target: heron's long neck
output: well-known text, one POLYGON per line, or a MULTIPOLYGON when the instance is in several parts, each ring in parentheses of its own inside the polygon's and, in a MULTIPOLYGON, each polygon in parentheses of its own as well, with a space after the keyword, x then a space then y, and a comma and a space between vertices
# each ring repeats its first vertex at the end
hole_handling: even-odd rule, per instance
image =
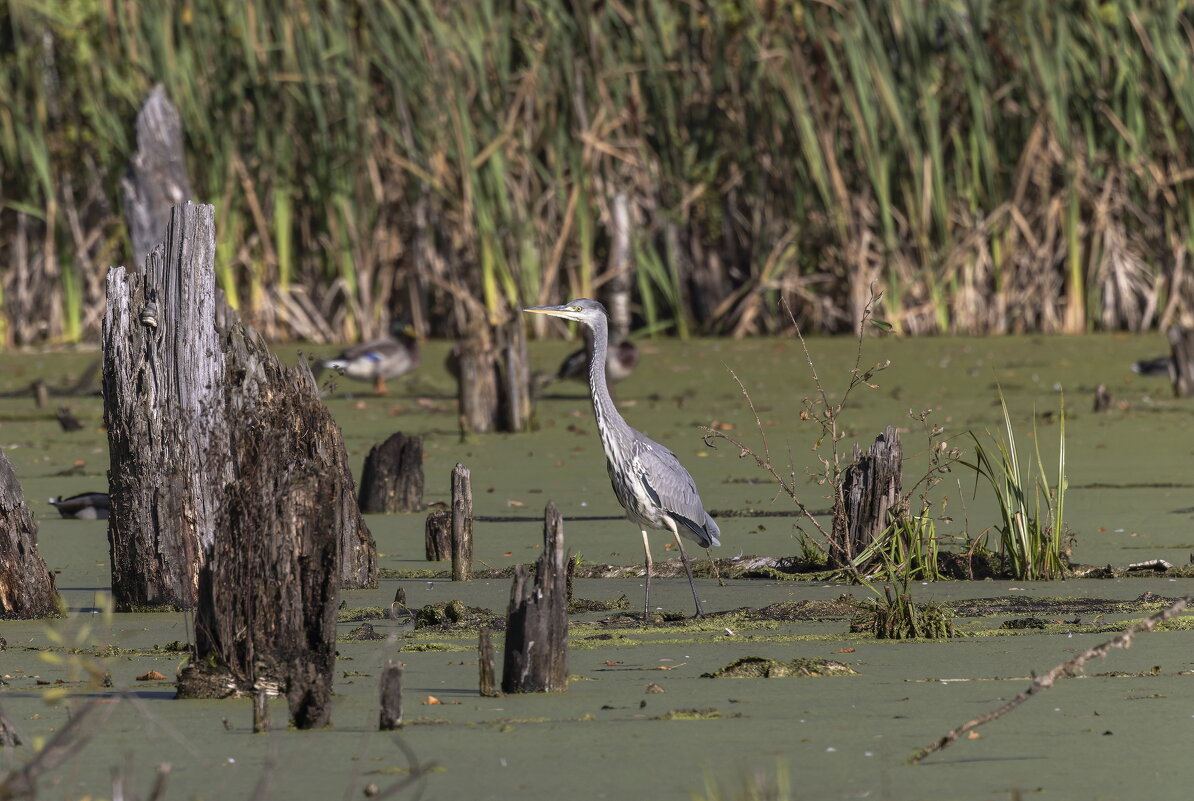
MULTIPOLYGON (((605 319, 599 319, 591 329, 592 341, 589 363, 589 380, 595 416, 603 443, 607 443, 615 432, 629 428, 615 406, 608 390, 606 374, 606 361, 608 357, 608 327, 605 319)), ((606 447, 606 456, 612 458, 610 449, 606 447)))

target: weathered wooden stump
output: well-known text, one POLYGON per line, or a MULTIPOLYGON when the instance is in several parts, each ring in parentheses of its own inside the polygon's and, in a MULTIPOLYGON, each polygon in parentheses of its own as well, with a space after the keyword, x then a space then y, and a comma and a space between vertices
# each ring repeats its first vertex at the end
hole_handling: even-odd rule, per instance
POLYGON ((499 399, 496 366, 496 349, 493 342, 493 334, 481 308, 470 313, 464 327, 462 338, 457 343, 455 349, 456 358, 460 423, 462 433, 484 433, 496 430, 498 426, 499 399))
MULTIPOLYGON (((284 371, 256 332, 243 325, 216 294, 214 268, 214 222, 212 206, 187 205, 174 208, 165 243, 149 254, 143 274, 113 267, 108 276, 108 298, 104 326, 104 393, 111 465, 109 534, 114 596, 118 609, 189 608, 195 605, 199 569, 212 547, 227 488, 255 468, 237 459, 265 459, 278 476, 293 476, 316 470, 337 474, 318 503, 334 519, 344 584, 349 587, 372 587, 376 580, 376 551, 360 517, 340 432, 320 402, 307 367, 284 371), (313 426, 299 438, 286 427, 302 423, 313 426), (288 414, 297 409, 303 416, 290 419, 265 419, 271 414, 288 414)), ((294 516, 279 504, 281 518, 294 516)))
POLYGON ((110 499, 109 538, 114 602, 119 610, 193 607, 200 563, 214 540, 216 511, 231 468, 225 432, 225 363, 214 321, 218 302, 215 292, 215 233, 212 207, 188 204, 174 208, 164 242, 150 253, 142 273, 115 266, 107 276, 107 305, 103 328, 105 418, 110 452, 110 499))
POLYGON ((30 391, 34 399, 36 407, 40 409, 49 408, 50 396, 49 388, 45 381, 38 379, 31 384, 30 391))
POLYGON ((485 309, 476 302, 460 303, 456 313, 460 335, 448 360, 448 367, 458 381, 459 421, 462 437, 468 433, 485 433, 495 431, 523 431, 529 429, 533 416, 533 394, 531 390, 529 358, 523 321, 516 314, 500 324, 492 323, 485 309))
POLYGON ((1181 397, 1194 397, 1194 329, 1176 325, 1168 328, 1167 335, 1171 347, 1172 359, 1171 376, 1173 383, 1175 395, 1181 397))
POLYGON ((0 619, 16 618, 29 619, 56 616, 60 613, 61 602, 57 592, 53 575, 48 569, 37 548, 37 526, 32 514, 24 500, 21 486, 5 453, 0 449, 0 619))
POLYGON ((383 442, 372 447, 364 463, 359 494, 359 507, 363 513, 394 513, 418 511, 422 506, 424 479, 422 462, 423 440, 421 436, 407 436, 398 431, 383 442))
POLYGON ((387 660, 383 668, 380 680, 380 700, 379 731, 390 731, 403 727, 402 678, 402 666, 396 660, 387 660))
POLYGON ((141 265, 158 242, 170 219, 171 208, 192 198, 192 190, 186 170, 181 118, 168 98, 162 85, 158 84, 153 89, 139 112, 136 123, 138 149, 133 155, 126 175, 121 183, 133 252, 132 264, 141 265))
MULTIPOLYGON (((845 472, 841 494, 835 506, 832 535, 828 552, 830 566, 840 568, 853 568, 855 558, 880 537, 890 524, 889 512, 899 512, 902 499, 901 469, 902 451, 898 436, 893 426, 887 426, 884 433, 877 438, 864 457, 856 444, 854 451, 854 462, 845 472)), ((857 569, 866 571, 867 565, 857 565, 857 569)))
POLYGON ((453 513, 448 510, 432 510, 427 516, 425 524, 425 557, 427 561, 442 561, 450 559, 452 554, 452 525, 453 513))
POLYGON ((566 555, 564 550, 562 518, 553 502, 545 508, 544 549, 538 561, 535 578, 531 581, 526 565, 516 567, 507 619, 502 685, 504 693, 562 692, 567 690, 567 637, 568 627, 566 591, 566 555))
POLYGON ((468 581, 471 577, 473 505, 470 471, 458 462, 452 472, 452 504, 451 539, 452 581, 468 581))
POLYGON ((501 413, 500 428, 504 431, 516 432, 529 430, 533 413, 533 399, 531 389, 529 355, 523 321, 517 316, 497 328, 499 408, 501 413))
POLYGON ((253 697, 253 731, 255 734, 260 733, 268 733, 270 729, 270 718, 268 702, 269 694, 265 688, 258 688, 253 697))
POLYGON ((479 631, 478 655, 479 673, 479 692, 482 697, 497 697, 501 695, 497 684, 495 662, 495 656, 490 627, 482 626, 479 631))
POLYGON ((1106 412, 1111 408, 1113 400, 1105 384, 1099 383, 1096 388, 1093 405, 1093 411, 1096 413, 1106 412))

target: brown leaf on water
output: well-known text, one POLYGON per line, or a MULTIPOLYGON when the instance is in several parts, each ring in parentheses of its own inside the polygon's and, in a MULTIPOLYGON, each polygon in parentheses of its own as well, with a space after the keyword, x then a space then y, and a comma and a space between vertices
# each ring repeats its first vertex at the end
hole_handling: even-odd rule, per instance
POLYGON ((135 678, 138 681, 160 681, 166 679, 166 675, 154 670, 152 670, 135 678))
POLYGON ((436 697, 429 695, 422 705, 441 705, 442 701, 436 697))

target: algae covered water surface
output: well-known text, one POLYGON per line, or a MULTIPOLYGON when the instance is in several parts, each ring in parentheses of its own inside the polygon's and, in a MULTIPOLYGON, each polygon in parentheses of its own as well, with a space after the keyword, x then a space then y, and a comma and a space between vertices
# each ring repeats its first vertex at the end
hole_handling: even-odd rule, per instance
MULTIPOLYGON (((191 632, 185 615, 108 615, 103 612, 109 581, 105 522, 61 520, 46 498, 105 488, 107 456, 99 397, 62 397, 85 428, 69 433, 25 395, 0 398, 0 439, 40 523, 39 546, 71 611, 60 621, 0 622, 0 706, 29 744, 0 750, 0 768, 17 769, 89 699, 119 700, 87 746, 39 782, 44 798, 112 798, 112 769, 122 769, 144 797, 161 762, 171 763, 165 798, 353 798, 381 792, 410 776, 413 761, 431 770, 395 797, 456 798, 745 798, 747 785, 787 785, 789 798, 998 799, 1021 797, 1076 799, 1184 798, 1194 774, 1179 749, 1194 730, 1190 619, 1182 617, 1060 685, 918 766, 904 764, 915 750, 1021 691, 1039 674, 1189 590, 1190 579, 1166 576, 1037 583, 998 581, 915 584, 914 597, 950 607, 959 636, 947 641, 888 642, 849 631, 856 604, 872 596, 866 587, 774 579, 697 580, 709 618, 641 626, 624 616, 641 605, 642 578, 577 579, 574 595, 612 608, 573 614, 567 694, 482 698, 478 692, 475 626, 420 627, 384 614, 401 586, 412 609, 457 600, 501 618, 511 591, 506 577, 454 584, 423 558, 423 515, 368 516, 384 572, 378 590, 344 592, 332 728, 313 732, 286 730, 284 704, 273 705, 274 731, 253 735, 250 701, 175 701, 172 682, 191 632), (763 679, 705 677, 744 657, 831 660, 854 674, 763 679), (379 671, 387 657, 405 662, 406 726, 397 735, 376 732, 379 671), (88 683, 89 669, 111 674, 111 689, 88 683)), ((889 423, 904 428, 906 486, 925 472, 927 441, 907 413, 929 409, 951 447, 972 448, 967 432, 1000 428, 999 382, 1024 447, 1032 447, 1034 408, 1045 469, 1053 470, 1061 389, 1067 403, 1067 522, 1074 534, 1073 562, 1120 565, 1160 558, 1181 566, 1194 548, 1194 478, 1190 472, 1194 403, 1173 399, 1165 381, 1132 375, 1127 365, 1166 350, 1160 337, 867 340, 862 363, 892 360, 872 389, 857 389, 843 415, 846 448, 867 444, 889 423), (1116 400, 1110 413, 1093 414, 1090 397, 1103 382, 1116 400)), ((566 543, 587 564, 639 565, 642 542, 611 493, 584 386, 554 383, 538 404, 538 429, 528 434, 458 437, 451 379, 440 366, 445 346, 430 344, 421 370, 394 386, 386 399, 341 379, 326 399, 341 426, 356 475, 369 448, 395 431, 425 435, 426 502, 448 501, 450 469, 458 460, 473 470, 476 566, 487 577, 538 556, 544 504, 552 499, 564 514, 566 543)), ((614 390, 626 419, 678 453, 723 529, 718 557, 800 555, 799 517, 754 463, 724 442, 707 445, 698 426, 712 426, 760 448, 755 419, 730 369, 749 392, 775 462, 798 479, 803 501, 816 511, 828 508, 823 489, 804 477, 819 469, 818 429, 799 420, 802 399, 815 393, 799 343, 790 340, 645 342, 642 367, 614 390)), ((942 534, 975 538, 997 521, 995 504, 971 472, 956 467, 934 491, 952 521, 942 534)), ((59 386, 82 374, 94 354, 5 354, 0 391, 16 392, 38 378, 59 386)), ((814 339, 812 353, 830 394, 839 393, 854 362, 855 342, 814 339)), ((692 612, 684 578, 655 580, 652 597, 661 611, 692 612)), ((535 366, 552 370, 568 347, 558 342, 534 349, 535 366)), ((674 556, 655 536, 656 561, 674 556)))

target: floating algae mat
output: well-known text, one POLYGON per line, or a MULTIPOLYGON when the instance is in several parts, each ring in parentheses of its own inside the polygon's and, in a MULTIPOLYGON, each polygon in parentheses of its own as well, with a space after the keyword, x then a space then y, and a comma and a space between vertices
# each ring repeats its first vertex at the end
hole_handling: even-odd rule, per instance
MULTIPOLYGON (((458 436, 451 378, 440 367, 447 346, 431 343, 421 368, 378 399, 343 381, 328 398, 358 472, 369 448, 395 431, 425 435, 426 502, 448 501, 450 468, 459 460, 473 471, 477 580, 458 585, 441 577, 446 565, 423 561, 423 515, 367 516, 385 572, 377 590, 343 593, 331 729, 288 731, 284 701, 271 701, 272 732, 253 735, 251 700, 177 701, 172 682, 193 633, 186 614, 104 614, 109 578, 105 522, 63 520, 45 499, 105 488, 107 457, 100 398, 55 398, 85 424, 69 433, 27 396, 0 396, 0 438, 40 523, 39 544, 70 611, 61 620, 0 622, 0 707, 27 744, 0 748, 0 770, 19 769, 91 699, 103 701, 91 740, 38 780, 42 798, 112 798, 112 770, 146 798, 161 763, 170 763, 165 799, 358 798, 418 778, 394 797, 494 799, 747 798, 747 783, 785 776, 795 799, 1184 798, 1194 777, 1181 745, 1193 733, 1194 617, 1181 616, 1015 710, 915 767, 905 760, 949 730, 1004 703, 1042 673, 1194 588, 1189 577, 1148 574, 1047 582, 984 581, 913 584, 913 599, 949 610, 956 636, 945 640, 880 640, 849 628, 859 606, 875 596, 865 587, 787 577, 716 579, 702 571, 697 582, 710 617, 694 622, 684 577, 653 581, 656 622, 644 627, 631 617, 642 597, 640 538, 612 496, 584 386, 556 383, 538 405, 538 430, 524 435, 458 436), (566 694, 485 698, 478 695, 477 625, 502 617, 511 593, 507 569, 538 557, 546 501, 564 512, 566 545, 586 565, 622 566, 615 578, 576 578, 566 694), (721 681, 702 678, 748 657, 769 665, 838 664, 858 675, 721 681), (404 662, 405 728, 378 734, 378 681, 386 659, 404 662), (412 614, 390 614, 399 587, 412 614)), ((929 409, 951 446, 968 448, 967 431, 999 430, 997 380, 1002 384, 1022 446, 1031 447, 1033 408, 1047 471, 1055 452, 1058 388, 1067 393, 1067 521, 1075 536, 1073 562, 1118 568, 1159 558, 1181 567, 1194 549, 1194 475, 1190 471, 1194 402, 1173 399, 1164 380, 1131 375, 1130 362, 1167 351, 1162 337, 1093 336, 1073 338, 867 340, 863 363, 892 359, 875 390, 854 393, 842 418, 846 446, 869 443, 888 423, 904 427, 906 488, 924 472, 922 436, 906 411, 929 409), (1108 414, 1089 412, 1091 393, 1104 382, 1116 401, 1108 414)), ((749 391, 776 463, 798 477, 819 469, 815 429, 799 421, 800 399, 814 391, 798 344, 788 340, 643 342, 644 366, 615 389, 627 420, 678 453, 723 527, 721 559, 800 556, 799 516, 762 473, 724 441, 708 448, 697 426, 711 425, 757 446, 756 422, 726 368, 734 369, 749 391)), ((936 491, 948 500, 942 537, 976 536, 997 521, 995 504, 972 474, 956 466, 936 491)), ((82 375, 92 354, 0 355, 0 393, 20 391, 37 378, 59 387, 82 375)), ((855 347, 848 339, 809 343, 830 393, 839 391, 855 347)), ((535 345, 536 368, 553 369, 568 343, 535 345)), ((815 483, 797 482, 810 509, 830 507, 815 483)), ((653 540, 657 562, 675 559, 661 535, 653 540)))

